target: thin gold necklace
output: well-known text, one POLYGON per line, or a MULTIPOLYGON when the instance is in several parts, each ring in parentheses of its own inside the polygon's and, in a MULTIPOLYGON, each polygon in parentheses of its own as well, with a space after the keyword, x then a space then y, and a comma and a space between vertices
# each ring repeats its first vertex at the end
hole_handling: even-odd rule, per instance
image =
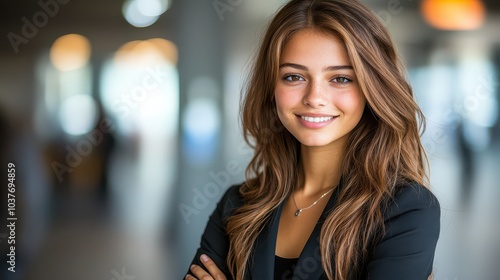
POLYGON ((336 187, 333 187, 333 188, 329 190, 325 193, 322 195, 315 201, 309 206, 304 208, 298 208, 295 198, 293 193, 292 196, 295 206, 297 209, 294 214, 296 218, 297 217, 301 214, 301 212, 310 208, 314 206, 320 200, 333 190, 336 187))

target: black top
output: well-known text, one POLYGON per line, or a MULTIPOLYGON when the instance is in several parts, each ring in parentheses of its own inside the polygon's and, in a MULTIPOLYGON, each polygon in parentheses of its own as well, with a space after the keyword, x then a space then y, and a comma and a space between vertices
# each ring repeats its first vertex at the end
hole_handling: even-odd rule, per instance
MULTIPOLYGON (((385 235, 375 244, 370 252, 370 258, 362 263, 357 276, 352 279, 387 280, 426 280, 433 270, 433 264, 434 254, 440 230, 440 207, 436 198, 427 188, 414 183, 399 186, 397 191, 387 207, 383 209, 385 229, 385 235)), ((232 279, 226 261, 229 248, 229 239, 225 229, 227 218, 231 216, 237 208, 243 205, 243 200, 239 193, 240 184, 229 188, 218 203, 216 208, 210 217, 202 236, 200 245, 192 262, 203 267, 199 259, 201 254, 207 254, 223 272, 228 279, 232 279)), ((281 203, 271 215, 270 219, 258 236, 252 249, 251 256, 245 279, 268 280, 274 279, 276 241, 279 223, 279 219, 284 203, 281 203)), ((322 226, 328 214, 336 205, 338 195, 335 191, 330 198, 302 251, 293 271, 293 277, 301 279, 327 279, 322 266, 319 239, 322 226)))
POLYGON ((293 277, 293 271, 298 260, 298 258, 283 258, 276 255, 275 257, 274 278, 276 280, 283 280, 292 279, 293 277))

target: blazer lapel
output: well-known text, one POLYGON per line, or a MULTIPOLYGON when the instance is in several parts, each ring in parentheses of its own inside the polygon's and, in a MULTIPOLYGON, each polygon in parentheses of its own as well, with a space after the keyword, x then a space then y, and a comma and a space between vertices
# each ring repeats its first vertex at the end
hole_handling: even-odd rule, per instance
MULTIPOLYGON (((249 270, 251 279, 258 280, 274 280, 274 268, 276 241, 280 219, 284 202, 281 202, 277 209, 272 215, 270 220, 264 228, 257 238, 253 252, 251 268, 249 270)), ((322 226, 329 213, 333 208, 337 200, 339 187, 333 193, 323 211, 304 248, 294 269, 294 275, 302 279, 326 279, 321 261, 321 255, 319 243, 319 239, 322 226)))
POLYGON ((274 280, 274 267, 275 255, 276 241, 279 224, 279 221, 284 203, 281 202, 276 211, 274 211, 269 221, 257 238, 253 251, 252 264, 250 269, 251 279, 258 280, 274 280))

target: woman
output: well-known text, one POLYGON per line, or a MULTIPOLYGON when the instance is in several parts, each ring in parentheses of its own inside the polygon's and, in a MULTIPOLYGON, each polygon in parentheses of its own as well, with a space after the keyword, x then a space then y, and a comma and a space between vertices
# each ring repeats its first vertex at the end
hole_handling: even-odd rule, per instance
POLYGON ((269 26, 253 68, 243 103, 242 120, 246 139, 256 150, 247 170, 247 182, 228 189, 210 218, 186 279, 384 279, 427 279, 431 275, 435 248, 439 234, 440 208, 437 200, 426 187, 425 163, 426 159, 419 135, 423 117, 405 77, 404 69, 386 29, 368 9, 357 1, 329 0, 292 0, 277 13, 269 26))

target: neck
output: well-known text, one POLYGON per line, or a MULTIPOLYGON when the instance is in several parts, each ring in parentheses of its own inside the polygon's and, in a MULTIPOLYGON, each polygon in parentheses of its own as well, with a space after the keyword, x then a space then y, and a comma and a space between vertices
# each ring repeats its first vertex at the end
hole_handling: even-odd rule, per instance
POLYGON ((342 143, 331 145, 324 147, 313 147, 301 146, 301 158, 302 170, 301 179, 297 191, 306 196, 316 196, 325 192, 338 185, 341 175, 341 166, 345 153, 345 145, 342 143))

